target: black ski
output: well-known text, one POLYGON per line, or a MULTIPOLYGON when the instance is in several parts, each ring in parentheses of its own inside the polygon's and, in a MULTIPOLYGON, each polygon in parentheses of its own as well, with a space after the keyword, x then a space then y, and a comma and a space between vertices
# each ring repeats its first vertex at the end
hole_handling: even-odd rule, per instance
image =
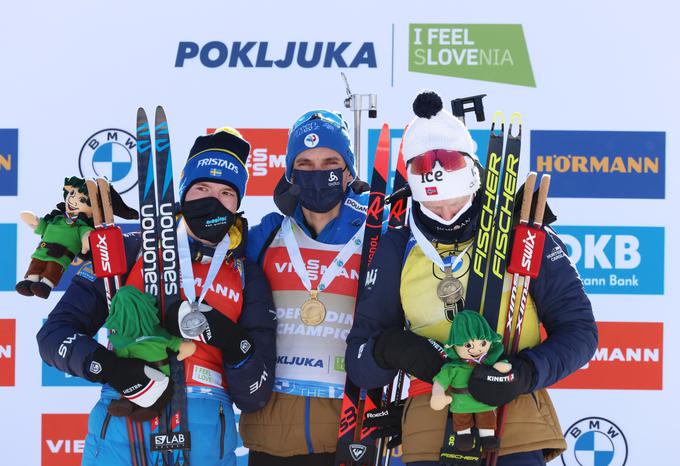
MULTIPOLYGON (((362 404, 361 397, 362 390, 346 377, 336 451, 335 464, 347 466, 355 464, 360 465, 373 466, 376 454, 376 446, 371 434, 376 428, 360 428, 363 422, 364 413, 381 405, 382 401, 382 388, 368 391, 362 404)), ((367 214, 366 227, 363 241, 357 298, 357 304, 366 280, 370 279, 367 275, 369 265, 376 251, 382 230, 387 173, 389 161, 389 128, 385 123, 381 131, 373 169, 367 214)))

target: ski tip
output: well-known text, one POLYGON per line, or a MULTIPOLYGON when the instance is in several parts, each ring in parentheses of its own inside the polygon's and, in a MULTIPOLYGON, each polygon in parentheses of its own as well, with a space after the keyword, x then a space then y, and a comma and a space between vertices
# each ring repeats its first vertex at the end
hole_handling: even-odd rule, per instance
POLYGON ((160 116, 165 117, 165 113, 164 108, 160 105, 156 107, 156 116, 157 118, 160 116))

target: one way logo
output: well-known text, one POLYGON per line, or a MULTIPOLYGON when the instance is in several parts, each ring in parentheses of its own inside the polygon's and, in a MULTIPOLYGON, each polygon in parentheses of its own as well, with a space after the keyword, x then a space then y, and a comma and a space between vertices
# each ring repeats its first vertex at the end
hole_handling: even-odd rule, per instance
POLYGON ((351 455, 354 461, 359 461, 364 455, 366 451, 367 447, 363 445, 359 444, 350 444, 349 448, 350 452, 351 455))

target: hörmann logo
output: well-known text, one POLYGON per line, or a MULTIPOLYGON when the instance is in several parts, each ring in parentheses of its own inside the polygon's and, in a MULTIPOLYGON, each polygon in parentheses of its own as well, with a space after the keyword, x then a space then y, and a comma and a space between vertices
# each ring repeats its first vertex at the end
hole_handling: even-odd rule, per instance
POLYGON ((664 293, 664 262, 665 232, 663 227, 599 226, 559 226, 557 231, 567 248, 567 253, 576 266, 583 282, 586 292, 604 294, 656 294, 660 295, 664 293))
POLYGON ((16 196, 18 189, 17 181, 18 165, 18 129, 0 129, 0 195, 5 196, 16 196))
POLYGON ((431 74, 536 87, 522 26, 518 24, 411 24, 409 28, 409 71, 431 74))
POLYGON ((13 319, 0 319, 0 386, 14 386, 15 382, 15 357, 16 335, 16 321, 13 319))
POLYGON ((598 348, 589 362, 579 370, 555 384, 550 388, 575 389, 632 390, 663 390, 663 336, 664 330, 662 322, 598 322, 598 348))
POLYGON ((551 197, 586 198, 665 199, 665 132, 583 131, 552 131, 536 130, 531 132, 531 169, 538 172, 551 174, 551 197))
POLYGON ((320 67, 327 68, 377 68, 377 63, 374 42, 353 43, 349 42, 288 42, 284 45, 271 43, 266 41, 232 42, 210 41, 203 44, 190 41, 183 41, 178 44, 175 63, 175 68, 184 68, 187 62, 199 62, 203 66, 209 68, 284 68, 297 67, 305 69, 320 67))

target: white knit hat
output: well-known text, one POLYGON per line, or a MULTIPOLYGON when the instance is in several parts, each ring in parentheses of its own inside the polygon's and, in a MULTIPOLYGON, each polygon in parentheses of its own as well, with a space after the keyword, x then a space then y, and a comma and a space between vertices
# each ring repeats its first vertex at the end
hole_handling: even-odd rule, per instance
POLYGON ((408 181, 411 188, 413 199, 417 201, 435 201, 455 198, 474 193, 479 189, 480 183, 479 171, 474 162, 475 154, 475 144, 469 132, 461 121, 448 112, 444 110, 441 98, 434 91, 422 91, 413 102, 413 110, 416 116, 409 125, 404 137, 404 143, 403 150, 405 162, 428 151, 437 149, 454 150, 466 153, 472 157, 466 157, 466 167, 461 169, 449 172, 444 170, 437 164, 432 170, 437 172, 437 176, 431 176, 415 175, 408 169, 408 181))

